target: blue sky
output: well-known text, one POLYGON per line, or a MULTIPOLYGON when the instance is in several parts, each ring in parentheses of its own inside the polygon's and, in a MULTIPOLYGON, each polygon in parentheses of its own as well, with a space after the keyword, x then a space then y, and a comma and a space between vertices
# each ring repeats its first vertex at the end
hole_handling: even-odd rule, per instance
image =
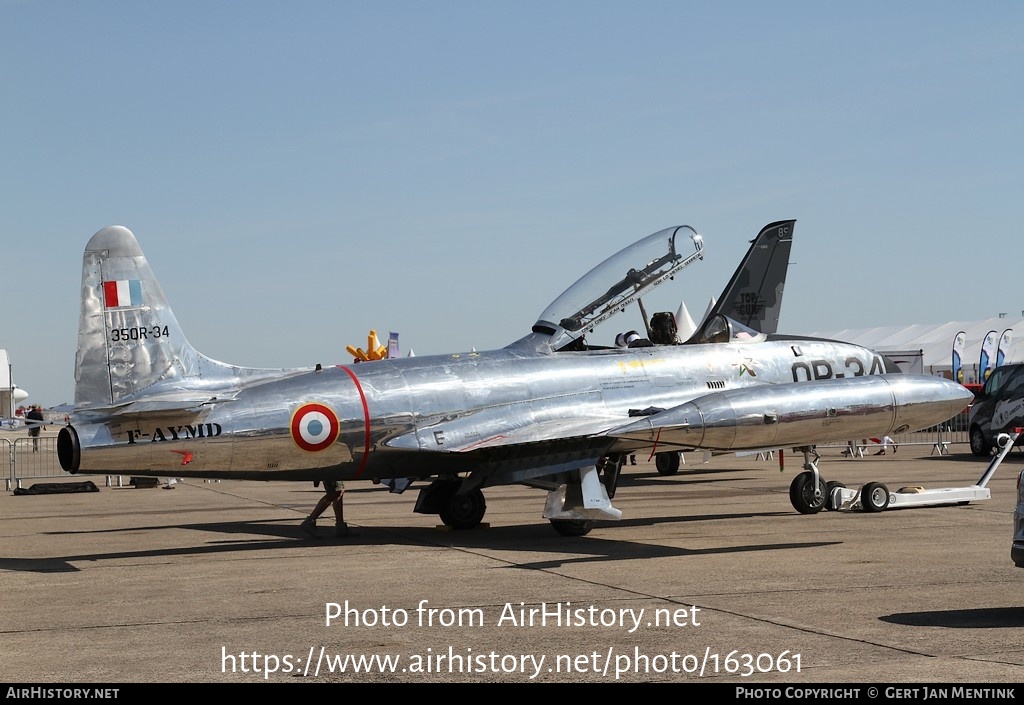
MULTIPOLYGON (((526 333, 547 303, 592 266, 636 239, 671 225, 690 224, 704 235, 707 255, 646 303, 648 310, 675 310, 683 300, 696 318, 722 288, 754 235, 771 220, 798 219, 780 329, 789 332, 976 319, 1024 309, 1017 242, 1022 208, 1024 5, 1018 2, 535 2, 520 0, 401 2, 156 2, 1 0, 0 231, 7 296, 0 319, 16 382, 45 406, 72 400, 82 249, 95 230, 121 224, 135 232, 193 345, 212 357, 240 365, 284 367, 348 361, 346 344, 364 345, 368 330, 395 331, 417 355, 500 347, 526 333)), ((638 327, 637 313, 611 328, 638 327)))

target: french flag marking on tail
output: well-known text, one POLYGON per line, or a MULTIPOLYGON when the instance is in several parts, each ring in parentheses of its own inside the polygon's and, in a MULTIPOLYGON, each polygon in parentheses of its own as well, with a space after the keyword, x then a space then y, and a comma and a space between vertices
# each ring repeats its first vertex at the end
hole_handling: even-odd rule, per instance
POLYGON ((104 307, 111 308, 134 306, 138 306, 142 304, 141 284, 140 280, 103 281, 104 301, 104 307))

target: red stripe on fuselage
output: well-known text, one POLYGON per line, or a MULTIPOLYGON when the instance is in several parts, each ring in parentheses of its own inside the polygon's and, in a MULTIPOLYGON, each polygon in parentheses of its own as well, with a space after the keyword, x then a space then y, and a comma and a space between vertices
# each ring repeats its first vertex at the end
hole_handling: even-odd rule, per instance
POLYGON ((350 369, 342 365, 338 365, 339 368, 346 372, 353 382, 360 397, 361 402, 364 415, 364 454, 358 470, 355 476, 357 479, 361 476, 367 463, 370 451, 370 419, 367 401, 363 390, 358 379, 350 369))

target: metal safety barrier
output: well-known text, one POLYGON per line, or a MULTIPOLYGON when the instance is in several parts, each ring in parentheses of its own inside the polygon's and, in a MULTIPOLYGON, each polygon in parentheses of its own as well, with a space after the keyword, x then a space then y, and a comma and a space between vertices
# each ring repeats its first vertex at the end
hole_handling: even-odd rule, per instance
MULTIPOLYGON (((925 429, 896 435, 890 437, 896 447, 909 446, 931 446, 931 454, 949 455, 951 445, 969 445, 968 413, 964 411, 943 424, 925 429)), ((851 451, 849 457, 863 457, 877 453, 881 447, 871 439, 852 439, 847 443, 837 443, 825 444, 820 447, 842 447, 851 451)), ((895 448, 889 447, 886 452, 893 452, 895 448)))
POLYGON ((8 439, 4 438, 0 440, 0 449, 4 451, 3 455, 7 460, 7 471, 4 475, 5 487, 6 491, 10 491, 13 483, 13 470, 14 464, 13 445, 8 439))
POLYGON ((6 480, 6 490, 11 491, 14 487, 21 488, 25 480, 61 478, 71 478, 72 476, 61 469, 56 450, 56 437, 52 436, 15 438, 12 443, 10 439, 1 439, 8 449, 9 469, 6 480))

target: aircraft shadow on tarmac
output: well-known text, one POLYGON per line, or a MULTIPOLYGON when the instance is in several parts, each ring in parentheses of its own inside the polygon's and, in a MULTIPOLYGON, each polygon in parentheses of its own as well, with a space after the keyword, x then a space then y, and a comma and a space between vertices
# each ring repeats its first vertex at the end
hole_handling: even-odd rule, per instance
MULTIPOLYGON (((0 558, 0 570, 39 572, 76 572, 75 562, 236 553, 246 551, 289 550, 314 547, 322 550, 341 551, 362 545, 440 546, 461 550, 508 550, 520 554, 555 553, 559 557, 528 561, 509 561, 509 567, 532 569, 548 569, 574 563, 785 550, 836 545, 842 541, 783 542, 701 548, 696 549, 615 539, 611 531, 608 538, 593 535, 583 538, 552 536, 550 527, 543 523, 490 527, 467 531, 441 530, 429 527, 385 526, 363 527, 350 524, 358 532, 357 536, 339 539, 331 538, 313 539, 302 534, 294 520, 274 520, 249 522, 225 522, 145 527, 146 532, 184 529, 224 535, 244 535, 248 538, 214 540, 199 546, 168 547, 35 558, 0 558), (577 557, 565 558, 565 553, 574 553, 577 557), (255 534, 267 538, 250 538, 255 534)), ((609 524, 612 529, 621 525, 642 526, 671 522, 755 517, 752 513, 691 517, 665 517, 631 520, 609 524)), ((94 531, 45 532, 52 535, 71 534, 99 534, 140 531, 140 527, 94 531)), ((775 511, 755 516, 780 516, 775 511)))
POLYGON ((947 610, 903 613, 881 616, 880 620, 889 623, 910 626, 961 628, 1018 628, 1024 626, 1024 607, 997 607, 961 610, 947 610))
MULTIPOLYGON (((674 486, 682 486, 700 484, 747 481, 755 478, 749 475, 733 476, 738 471, 734 469, 722 469, 712 470, 700 469, 701 477, 687 477, 684 471, 672 476, 663 476, 656 472, 646 473, 633 473, 620 475, 617 491, 632 487, 646 487, 659 486, 663 487, 667 484, 674 486), (729 477, 718 476, 714 477, 708 477, 709 474, 720 475, 730 474, 729 477)), ((747 473, 750 471, 745 469, 739 472, 747 473)))

